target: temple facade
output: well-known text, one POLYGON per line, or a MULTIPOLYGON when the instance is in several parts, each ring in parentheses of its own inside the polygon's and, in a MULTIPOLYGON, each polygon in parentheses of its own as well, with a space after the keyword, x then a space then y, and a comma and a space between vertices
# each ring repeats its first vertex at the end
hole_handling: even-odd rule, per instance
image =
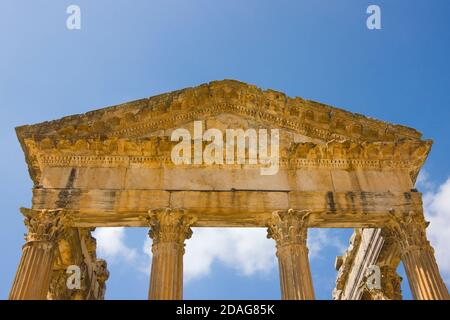
MULTIPOLYGON (((335 261, 338 274, 334 299, 401 299, 400 278, 395 270, 402 260, 414 299, 448 299, 449 295, 436 263, 433 250, 426 236, 427 223, 424 216, 421 193, 414 189, 415 180, 433 144, 414 129, 381 121, 301 98, 291 98, 282 93, 231 80, 223 80, 43 123, 16 128, 33 184, 31 207, 21 209, 28 231, 9 299, 103 299, 108 272, 105 261, 96 257, 96 243, 91 233, 95 227, 148 227, 151 239, 153 256, 148 298, 153 299, 183 299, 183 258, 186 241, 193 236, 191 227, 264 227, 275 242, 279 266, 282 299, 315 299, 308 257, 307 238, 308 228, 355 228, 348 251, 335 261), (174 163, 172 153, 177 142, 171 138, 175 129, 186 129, 195 141, 194 123, 200 123, 204 129, 229 130, 279 130, 279 143, 276 174, 261 175, 262 162, 174 163), (67 267, 77 265, 81 271, 81 289, 67 287, 67 267), (381 269, 381 287, 374 289, 366 285, 367 270, 374 265, 381 269)), ((200 152, 207 148, 207 142, 201 141, 200 152)))

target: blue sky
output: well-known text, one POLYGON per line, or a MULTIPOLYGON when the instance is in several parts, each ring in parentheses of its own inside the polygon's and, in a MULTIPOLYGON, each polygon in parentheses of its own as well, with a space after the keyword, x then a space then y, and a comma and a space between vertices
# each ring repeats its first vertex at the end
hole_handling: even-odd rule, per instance
MULTIPOLYGON (((129 1, 79 0, 39 1, 3 0, 0 5, 0 133, 3 154, 0 158, 1 177, 0 192, 2 200, 0 298, 6 298, 20 257, 24 230, 18 207, 30 205, 32 185, 27 173, 23 155, 14 133, 14 126, 40 122, 224 78, 230 78, 282 91, 291 96, 301 96, 387 121, 415 127, 435 142, 419 186, 427 193, 430 220, 445 223, 432 230, 440 265, 446 275, 450 274, 450 258, 442 251, 449 229, 450 213, 445 210, 450 173, 448 164, 450 104, 450 0, 327 0, 291 1, 239 0, 215 1, 199 0, 129 1), (382 14, 382 30, 371 31, 366 28, 366 10, 369 4, 379 4, 382 14), (72 3, 81 7, 81 30, 70 31, 66 27, 66 9, 72 3)), ((185 287, 185 298, 280 298, 277 268, 270 265, 250 272, 237 261, 227 262, 212 252, 210 269, 188 281, 185 287)), ((116 255, 110 261, 111 278, 108 284, 108 298, 147 298, 148 275, 140 270, 147 258, 142 250, 147 230, 135 229, 121 233, 123 245, 136 251, 134 259, 116 255)), ((333 267, 334 259, 343 249, 335 243, 347 244, 349 230, 331 230, 315 238, 325 237, 316 257, 311 259, 317 296, 325 299, 331 297, 335 274, 333 267)), ((404 289, 409 297, 406 278, 404 289)), ((267 245, 263 237, 261 246, 267 245)))

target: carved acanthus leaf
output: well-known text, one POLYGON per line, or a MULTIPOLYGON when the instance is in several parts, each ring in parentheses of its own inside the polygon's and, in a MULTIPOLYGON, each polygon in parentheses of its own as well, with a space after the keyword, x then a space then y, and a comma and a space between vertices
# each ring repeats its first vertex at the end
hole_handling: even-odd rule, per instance
POLYGON ((402 254, 404 254, 412 250, 424 250, 422 249, 433 250, 426 236, 426 229, 429 223, 425 221, 423 213, 418 211, 412 211, 400 215, 393 212, 391 214, 391 219, 386 228, 390 231, 391 236, 399 243, 402 254))
POLYGON ((26 242, 36 241, 51 242, 55 243, 62 236, 69 225, 70 219, 68 214, 63 210, 36 210, 21 208, 21 211, 25 217, 24 223, 28 230, 26 237, 26 242))
POLYGON ((101 259, 97 259, 95 263, 95 270, 96 278, 100 286, 104 286, 106 284, 105 283, 109 277, 109 272, 107 268, 107 263, 105 260, 101 259))
POLYGON ((310 211, 302 211, 290 209, 288 210, 272 212, 272 217, 267 221, 268 229, 268 233, 267 237, 275 240, 277 244, 277 247, 281 247, 285 245, 294 244, 302 244, 306 245, 307 235, 307 219, 309 215, 310 211))
POLYGON ((431 141, 404 140, 393 142, 357 142, 349 140, 332 140, 325 144, 317 144, 309 142, 301 143, 295 143, 290 151, 291 158, 296 159, 356 159, 387 160, 419 160, 426 156, 431 146, 431 141))
POLYGON ((149 214, 147 218, 147 222, 150 227, 149 235, 153 240, 153 245, 161 243, 171 243, 184 244, 185 240, 190 238, 192 234, 191 226, 196 221, 193 217, 186 215, 183 209, 175 208, 162 208, 158 209, 150 210, 149 214))
MULTIPOLYGON (((309 142, 293 143, 290 149, 281 153, 282 158, 293 159, 328 159, 332 160, 336 159, 343 160, 353 159, 388 160, 398 161, 405 160, 416 161, 423 160, 431 147, 431 141, 401 140, 394 142, 356 142, 349 140, 332 140, 325 144, 320 144, 309 142)), ((136 139, 110 138, 67 140, 54 140, 47 138, 40 141, 29 139, 25 140, 25 144, 36 153, 55 157, 72 155, 80 157, 85 156, 140 156, 166 158, 170 160, 171 149, 179 142, 173 142, 166 136, 136 139)))

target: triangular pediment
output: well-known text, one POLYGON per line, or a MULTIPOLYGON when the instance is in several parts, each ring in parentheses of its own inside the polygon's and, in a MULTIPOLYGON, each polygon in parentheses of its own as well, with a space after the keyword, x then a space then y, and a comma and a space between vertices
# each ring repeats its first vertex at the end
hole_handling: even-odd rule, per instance
POLYGON ((430 141, 421 141, 421 134, 414 129, 369 118, 319 103, 299 98, 291 98, 280 92, 260 89, 255 86, 232 80, 223 80, 131 102, 39 124, 19 127, 16 130, 22 145, 33 177, 43 164, 42 156, 52 159, 70 156, 128 156, 165 157, 171 145, 170 138, 171 131, 178 128, 191 128, 195 121, 201 121, 205 129, 212 128, 225 129, 229 128, 254 129, 263 128, 280 130, 281 152, 288 158, 321 160, 350 159, 410 161, 414 176, 425 160, 431 145, 430 141))
POLYGON ((137 138, 146 136, 153 131, 174 127, 184 123, 224 113, 232 114, 273 127, 286 128, 308 137, 328 141, 337 138, 368 141, 392 141, 404 138, 420 140, 421 134, 414 129, 386 123, 309 100, 288 97, 283 93, 272 90, 262 90, 255 86, 232 80, 222 80, 160 95, 93 111, 80 115, 69 116, 58 120, 17 128, 19 138, 32 137, 39 140, 48 137, 67 139, 92 138, 99 136, 129 138, 137 138))

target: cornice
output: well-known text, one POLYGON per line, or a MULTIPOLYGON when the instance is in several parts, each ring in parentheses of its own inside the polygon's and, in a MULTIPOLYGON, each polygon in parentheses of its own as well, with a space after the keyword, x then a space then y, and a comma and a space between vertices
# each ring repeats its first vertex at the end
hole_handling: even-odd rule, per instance
MULTIPOLYGON (((152 137, 140 139, 124 139, 115 137, 102 139, 82 138, 75 140, 60 140, 48 138, 38 141, 29 138, 23 142, 28 153, 32 175, 37 182, 44 167, 86 167, 90 166, 105 167, 129 167, 130 165, 151 167, 174 166, 171 159, 171 149, 177 142, 170 141, 168 137, 152 137)), ((419 171, 431 148, 431 142, 404 139, 394 142, 358 142, 347 140, 335 140, 322 144, 307 142, 293 143, 287 148, 280 150, 280 167, 292 169, 318 167, 322 168, 349 169, 359 168, 376 169, 404 169, 409 171, 413 180, 419 171)), ((215 165, 220 167, 229 165, 215 165)), ((235 167, 241 167, 237 163, 235 167)))
MULTIPOLYGON (((118 157, 127 156, 126 161, 136 161, 136 157, 155 157, 146 147, 153 147, 152 142, 145 140, 154 133, 161 130, 173 128, 195 120, 204 119, 220 114, 229 113, 257 122, 264 126, 288 130, 327 143, 335 141, 340 145, 343 140, 351 147, 353 143, 363 147, 368 154, 374 153, 374 157, 369 156, 353 157, 346 156, 342 158, 355 164, 357 159, 381 160, 375 153, 379 152, 389 153, 388 147, 404 145, 407 140, 409 146, 418 146, 418 153, 425 153, 425 157, 414 159, 413 167, 421 166, 429 151, 432 142, 420 140, 422 135, 414 129, 387 123, 313 101, 288 97, 283 93, 272 90, 263 90, 255 86, 232 80, 223 80, 155 96, 93 111, 80 115, 75 115, 52 121, 18 127, 16 131, 23 148, 31 177, 36 183, 43 163, 48 163, 52 165, 66 161, 87 163, 102 160, 101 156, 109 157, 107 161, 122 162, 118 157), (127 154, 115 154, 115 142, 131 147, 127 154), (43 151, 45 142, 49 144, 49 148, 56 147, 58 151, 52 152, 43 151), (133 141, 138 141, 140 150, 132 150, 133 141), (77 147, 80 154, 72 153, 77 147), (29 141, 35 141, 34 147, 29 141), (113 153, 107 153, 109 147, 113 153)), ((298 152, 306 148, 308 155, 301 159, 314 160, 313 153, 322 152, 321 147, 298 146, 298 152)), ((402 156, 393 154, 392 160, 410 166, 402 156)), ((324 158, 323 163, 335 165, 339 157, 331 159, 324 158)), ((415 180, 418 170, 413 169, 412 175, 415 180)), ((146 163, 149 159, 137 159, 146 163)), ((391 160, 387 154, 384 159, 391 160)), ((306 164, 301 160, 300 165, 306 164)))
POLYGON ((89 112, 85 114, 69 116, 61 119, 28 126, 17 127, 17 131, 20 138, 57 136, 61 138, 74 137, 95 137, 104 135, 108 136, 135 137, 160 129, 166 125, 173 125, 213 114, 227 112, 263 121, 267 121, 272 125, 276 124, 280 127, 292 129, 304 134, 330 141, 336 135, 353 139, 390 141, 402 138, 420 139, 421 134, 414 129, 377 120, 320 103, 296 97, 287 97, 284 93, 271 90, 262 90, 255 86, 232 80, 223 80, 201 85, 193 88, 189 88, 126 103, 89 112))

